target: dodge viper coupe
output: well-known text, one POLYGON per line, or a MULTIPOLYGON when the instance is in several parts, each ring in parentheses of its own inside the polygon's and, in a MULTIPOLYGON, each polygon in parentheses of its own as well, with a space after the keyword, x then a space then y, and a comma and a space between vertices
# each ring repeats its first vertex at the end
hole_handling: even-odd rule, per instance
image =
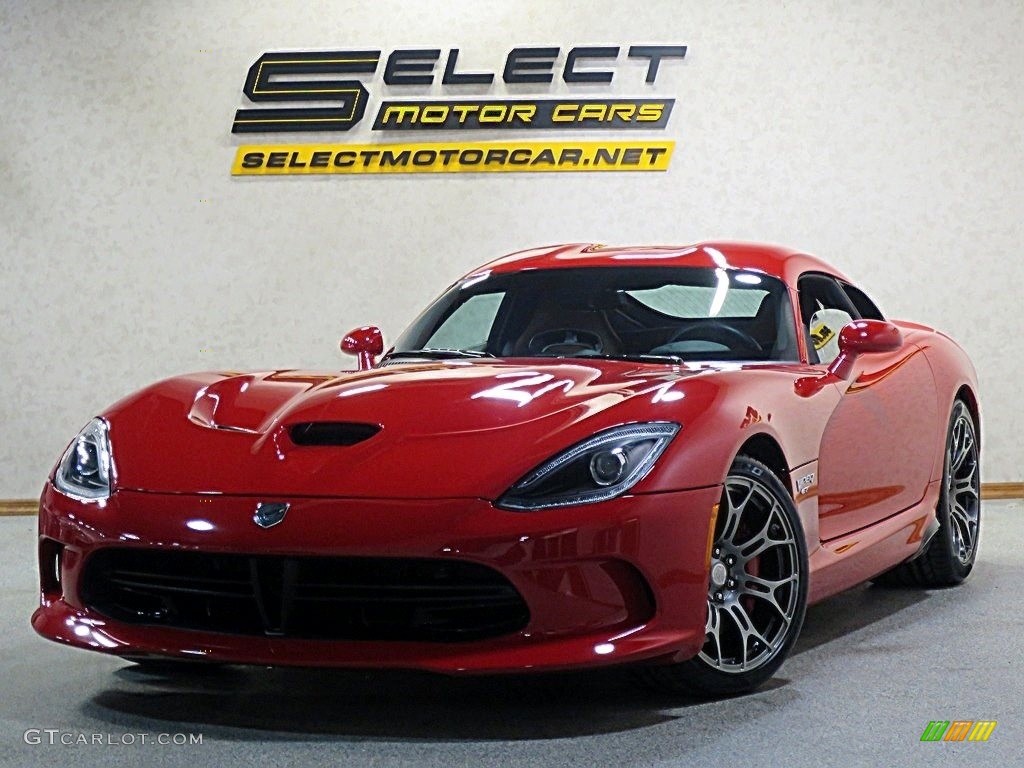
POLYGON ((419 669, 449 673, 542 670, 628 662, 651 684, 704 696, 752 690, 778 669, 800 633, 806 605, 867 581, 936 588, 961 582, 973 568, 979 542, 979 408, 976 375, 962 348, 932 327, 887 319, 863 291, 818 258, 773 246, 705 242, 691 247, 611 247, 577 244, 533 249, 499 259, 459 279, 423 312, 385 354, 381 331, 368 325, 345 336, 341 348, 358 359, 358 371, 199 372, 162 381, 119 401, 88 423, 59 459, 42 492, 39 519, 40 604, 31 621, 37 632, 54 641, 146 662, 164 659, 230 663, 419 669))

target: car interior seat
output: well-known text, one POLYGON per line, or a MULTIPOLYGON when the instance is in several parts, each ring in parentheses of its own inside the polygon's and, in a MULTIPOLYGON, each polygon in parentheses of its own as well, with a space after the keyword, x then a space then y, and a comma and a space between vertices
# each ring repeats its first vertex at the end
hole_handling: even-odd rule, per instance
POLYGON ((514 354, 522 356, 540 355, 569 356, 587 352, 613 354, 621 351, 621 344, 602 309, 573 308, 548 304, 536 311, 513 345, 514 354))
POLYGON ((811 317, 808 327, 809 341, 808 350, 813 349, 820 363, 828 365, 839 355, 838 339, 840 330, 854 319, 850 314, 840 309, 823 309, 816 310, 811 317))
POLYGON ((779 303, 772 294, 766 294, 761 301, 750 328, 750 333, 759 343, 769 359, 773 359, 779 350, 776 349, 778 338, 778 319, 779 303))

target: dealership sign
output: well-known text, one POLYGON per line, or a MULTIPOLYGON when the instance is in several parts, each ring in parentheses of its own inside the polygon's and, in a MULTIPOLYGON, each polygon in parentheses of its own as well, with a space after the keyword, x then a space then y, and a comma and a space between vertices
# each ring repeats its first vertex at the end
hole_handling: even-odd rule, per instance
POLYGON ((249 69, 242 91, 251 105, 237 110, 232 127, 233 134, 342 133, 361 125, 376 136, 430 132, 454 137, 469 132, 489 133, 488 139, 421 142, 279 143, 238 146, 232 172, 237 175, 548 171, 660 171, 668 168, 675 142, 660 140, 511 140, 507 138, 564 131, 574 134, 665 130, 675 102, 674 98, 594 96, 617 81, 633 75, 649 88, 655 84, 663 64, 685 58, 686 45, 612 46, 579 46, 566 50, 556 47, 516 47, 507 53, 500 71, 465 71, 459 64, 459 49, 397 49, 384 58, 380 50, 267 52, 258 58, 249 69), (464 86, 489 87, 500 80, 517 92, 551 89, 558 79, 571 91, 585 88, 586 96, 459 98, 464 86), (394 91, 412 90, 410 97, 383 99, 367 117, 373 98, 366 84, 382 67, 384 84, 394 91), (423 98, 415 93, 439 86, 448 99, 423 98))

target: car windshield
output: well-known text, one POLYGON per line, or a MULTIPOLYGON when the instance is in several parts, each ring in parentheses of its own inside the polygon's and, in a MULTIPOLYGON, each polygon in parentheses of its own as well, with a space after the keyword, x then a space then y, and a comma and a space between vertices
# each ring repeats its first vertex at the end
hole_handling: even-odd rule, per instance
POLYGON ((761 273, 743 270, 679 267, 588 267, 477 274, 451 287, 421 314, 398 340, 390 358, 433 357, 575 357, 699 361, 798 361, 793 315, 788 291, 782 281, 761 273))

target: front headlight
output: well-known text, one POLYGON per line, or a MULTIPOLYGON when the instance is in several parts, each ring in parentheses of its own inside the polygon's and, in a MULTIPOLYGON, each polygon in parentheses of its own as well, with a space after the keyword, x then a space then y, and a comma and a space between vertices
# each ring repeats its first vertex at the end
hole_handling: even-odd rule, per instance
POLYGON ((621 426, 606 430, 564 451, 528 473, 497 500, 496 507, 514 510, 534 510, 604 501, 625 493, 648 473, 665 448, 680 429, 680 425, 669 422, 648 422, 621 426))
POLYGON ((54 484, 59 491, 74 498, 93 500, 109 498, 111 491, 112 462, 107 422, 101 418, 95 418, 86 425, 72 442, 58 464, 54 478, 54 484))

